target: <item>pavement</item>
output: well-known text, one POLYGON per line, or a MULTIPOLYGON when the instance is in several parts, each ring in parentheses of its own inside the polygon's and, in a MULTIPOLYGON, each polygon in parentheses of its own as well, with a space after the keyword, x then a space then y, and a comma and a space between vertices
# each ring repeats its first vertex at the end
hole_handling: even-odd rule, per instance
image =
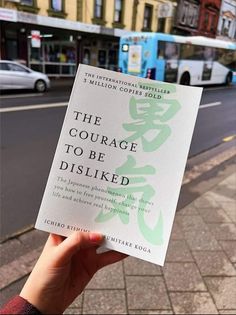
MULTIPOLYGON (((194 199, 177 211, 173 227, 165 264, 163 268, 158 266, 129 256, 123 261, 100 270, 94 277, 83 292, 65 312, 65 314, 236 314, 236 192, 236 172, 235 163, 226 164, 214 173, 214 181, 205 176, 201 183, 204 188, 200 194, 196 194, 194 199)), ((39 255, 47 237, 46 233, 36 230, 32 230, 6 241, 0 245, 1 254, 0 277, 0 306, 11 297, 19 292, 39 255)), ((195 168, 193 173, 185 177, 184 181, 191 182, 191 187, 197 187, 197 169, 195 168)), ((206 168, 209 169, 209 161, 206 168)))

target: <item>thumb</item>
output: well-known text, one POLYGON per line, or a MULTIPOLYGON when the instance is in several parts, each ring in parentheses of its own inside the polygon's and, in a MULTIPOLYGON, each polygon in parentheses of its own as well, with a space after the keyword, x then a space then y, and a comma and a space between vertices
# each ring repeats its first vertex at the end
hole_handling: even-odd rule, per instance
POLYGON ((62 242, 57 246, 56 255, 56 259, 58 264, 64 264, 68 262, 71 259, 73 255, 77 253, 80 249, 87 248, 101 244, 104 238, 102 234, 93 232, 74 232, 62 242))

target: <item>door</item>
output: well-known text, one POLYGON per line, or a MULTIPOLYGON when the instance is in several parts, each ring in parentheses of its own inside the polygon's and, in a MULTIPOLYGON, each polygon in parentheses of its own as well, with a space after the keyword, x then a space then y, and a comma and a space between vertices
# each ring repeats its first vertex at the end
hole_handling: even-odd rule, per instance
POLYGON ((9 89, 13 88, 11 86, 11 77, 9 69, 7 63, 3 62, 1 62, 0 65, 0 89, 9 89))

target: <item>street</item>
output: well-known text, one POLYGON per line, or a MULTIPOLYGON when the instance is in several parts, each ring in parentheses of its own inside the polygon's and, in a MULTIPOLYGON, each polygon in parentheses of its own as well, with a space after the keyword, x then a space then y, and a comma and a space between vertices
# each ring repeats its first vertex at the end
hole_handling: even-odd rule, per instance
MULTIPOLYGON (((1 111, 1 202, 1 238, 3 239, 26 229, 30 226, 34 224, 40 204, 42 196, 58 139, 71 89, 72 83, 71 81, 62 82, 58 81, 53 84, 51 90, 44 94, 36 94, 33 92, 21 93, 17 92, 13 93, 5 93, 0 97, 1 111)), ((236 90, 235 86, 228 87, 222 86, 215 86, 204 89, 190 150, 189 157, 195 156, 233 138, 236 134, 236 90)))

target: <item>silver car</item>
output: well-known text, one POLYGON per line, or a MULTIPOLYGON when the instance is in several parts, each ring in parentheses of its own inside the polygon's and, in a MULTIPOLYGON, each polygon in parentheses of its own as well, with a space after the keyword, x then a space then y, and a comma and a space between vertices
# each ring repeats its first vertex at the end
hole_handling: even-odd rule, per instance
POLYGON ((0 90, 21 89, 34 89, 38 92, 45 92, 50 86, 50 82, 49 78, 45 74, 31 70, 25 66, 20 64, 16 62, 5 60, 0 60, 0 90))

